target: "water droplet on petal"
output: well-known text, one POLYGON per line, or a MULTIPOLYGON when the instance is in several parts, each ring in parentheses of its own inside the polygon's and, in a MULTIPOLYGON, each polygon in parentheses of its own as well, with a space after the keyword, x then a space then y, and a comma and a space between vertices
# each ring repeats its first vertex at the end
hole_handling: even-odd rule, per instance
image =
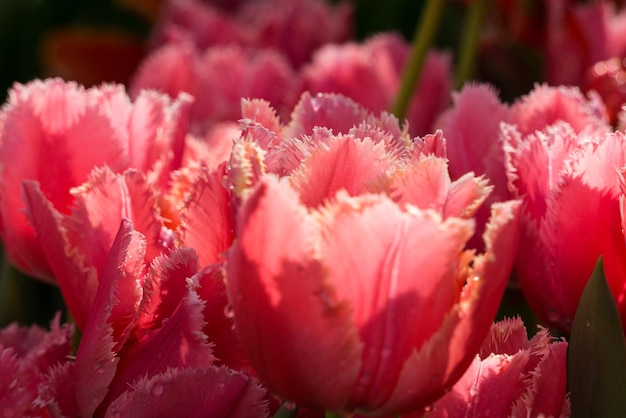
POLYGON ((97 362, 95 366, 97 368, 95 369, 96 373, 101 375, 105 372, 105 368, 103 363, 101 362, 97 362))
POLYGON ((234 316, 234 309, 232 305, 231 304, 227 304, 224 308, 224 314, 227 318, 231 318, 231 320, 234 316))
POLYGON ((153 395, 158 396, 162 395, 164 391, 164 389, 163 385, 159 384, 157 384, 153 386, 151 391, 153 395))

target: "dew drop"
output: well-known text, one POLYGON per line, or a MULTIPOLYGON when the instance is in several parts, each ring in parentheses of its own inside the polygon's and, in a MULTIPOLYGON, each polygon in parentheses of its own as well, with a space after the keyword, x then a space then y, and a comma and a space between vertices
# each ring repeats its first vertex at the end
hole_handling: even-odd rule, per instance
POLYGON ((590 327, 591 325, 590 321, 588 319, 585 323, 585 324, 586 327, 590 327))
POLYGON ((224 308, 224 315, 228 318, 232 319, 234 316, 234 309, 232 305, 231 304, 227 304, 224 308))
POLYGON ((164 389, 163 385, 159 384, 157 384, 153 386, 151 391, 153 395, 158 396, 162 395, 164 391, 164 389))
POLYGON ((424 412, 431 412, 435 409, 434 408, 432 404, 430 405, 429 405, 424 408, 424 412))
POLYGON ((96 365, 96 373, 101 375, 104 374, 105 370, 104 364, 101 362, 97 362, 96 365))

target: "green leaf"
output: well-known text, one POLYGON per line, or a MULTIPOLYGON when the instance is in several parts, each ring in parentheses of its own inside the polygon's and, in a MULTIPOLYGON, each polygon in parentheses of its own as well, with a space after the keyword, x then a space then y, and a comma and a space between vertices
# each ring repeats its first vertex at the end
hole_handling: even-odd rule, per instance
POLYGON ((597 261, 595 269, 584 290, 580 300, 572 328, 568 352, 568 385, 570 394, 572 417, 626 417, 626 344, 620 319, 615 302, 605 279, 602 258, 597 261))

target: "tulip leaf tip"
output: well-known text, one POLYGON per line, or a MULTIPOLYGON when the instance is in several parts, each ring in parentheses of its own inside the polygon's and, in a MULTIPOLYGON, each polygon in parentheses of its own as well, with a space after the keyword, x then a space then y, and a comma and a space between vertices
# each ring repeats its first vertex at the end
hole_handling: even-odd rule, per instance
POLYGON ((572 417, 607 416, 626 416, 626 345, 623 330, 615 301, 605 278, 601 256, 582 294, 573 323, 568 352, 568 386, 570 393, 572 417))

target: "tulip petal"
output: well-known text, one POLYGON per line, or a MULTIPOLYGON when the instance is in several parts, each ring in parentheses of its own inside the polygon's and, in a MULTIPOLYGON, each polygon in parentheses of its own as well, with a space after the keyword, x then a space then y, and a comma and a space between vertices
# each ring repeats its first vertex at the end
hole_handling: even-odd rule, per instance
POLYGON ((36 401, 37 405, 47 410, 51 416, 56 418, 67 417, 75 417, 80 415, 76 397, 75 374, 75 362, 67 361, 52 368, 44 381, 39 387, 39 395, 36 401))
POLYGON ((181 243, 185 246, 195 249, 198 254, 201 266, 205 267, 223 260, 225 252, 232 242, 232 219, 230 203, 230 195, 222 183, 226 174, 224 163, 217 170, 213 171, 204 170, 199 178, 192 187, 183 212, 181 216, 181 223, 178 229, 181 243))
POLYGON ((329 280, 335 288, 338 301, 345 301, 355 309, 352 314, 355 324, 360 330, 360 336, 365 346, 359 378, 353 391, 348 408, 366 404, 375 409, 387 401, 405 361, 413 350, 417 350, 436 333, 450 309, 459 301, 458 266, 455 261, 461 256, 465 244, 473 232, 473 225, 471 221, 452 218, 444 222, 433 212, 424 213, 415 209, 405 214, 390 200, 381 196, 365 196, 361 199, 352 199, 344 195, 338 195, 337 202, 326 209, 333 215, 324 218, 321 254, 330 275, 329 280))
MULTIPOLYGON (((71 244, 68 237, 69 233, 61 215, 44 196, 39 187, 38 183, 31 181, 24 181, 23 187, 28 216, 40 239, 41 247, 60 288, 66 304, 79 329, 84 330, 96 294, 98 283, 96 266, 85 264, 84 256, 71 244)), ((92 243, 88 248, 92 250, 96 243, 92 243)))
POLYGON ((337 94, 320 94, 313 96, 306 91, 300 98, 291 115, 291 122, 285 127, 284 137, 298 138, 304 135, 311 135, 315 126, 325 127, 331 130, 336 134, 344 133, 348 133, 351 128, 358 125, 367 118, 368 112, 360 105, 348 98, 337 94))
POLYGON ((434 157, 424 157, 415 162, 404 169, 397 172, 392 178, 391 197, 399 203, 414 205, 421 209, 434 209, 445 218, 452 216, 467 218, 471 217, 486 198, 492 189, 484 179, 474 177, 472 173, 468 173, 455 181, 450 180, 446 159, 434 157))
POLYGON ((160 374, 150 377, 144 377, 135 383, 130 391, 126 392, 112 403, 106 413, 105 417, 128 416, 182 416, 191 418, 211 416, 229 418, 269 417, 266 402, 263 398, 265 394, 264 389, 251 377, 231 371, 224 367, 211 367, 203 369, 182 369, 170 368, 160 374), (193 403, 188 397, 193 393, 193 403))
POLYGON ((269 388, 280 388, 282 396, 303 405, 326 406, 332 410, 341 410, 349 395, 346 391, 356 380, 362 347, 353 324, 348 306, 335 298, 333 287, 323 278, 328 276, 324 267, 316 260, 315 237, 317 233, 314 220, 299 203, 297 194, 286 184, 281 184, 272 178, 265 178, 245 203, 239 214, 237 225, 237 238, 230 252, 227 267, 227 286, 229 298, 233 308, 236 331, 250 361, 269 388), (304 325, 307 331, 294 338, 292 328, 301 329, 304 325), (271 343, 272 350, 257 349, 271 343))
POLYGON ((206 336, 202 331, 204 326, 203 315, 204 303, 195 291, 198 285, 195 276, 197 269, 197 257, 193 249, 180 249, 167 257, 163 256, 156 258, 152 264, 144 285, 144 294, 140 305, 133 311, 136 317, 126 337, 126 343, 117 350, 119 361, 118 370, 111 384, 105 402, 112 400, 128 389, 128 385, 146 375, 150 376, 164 371, 169 367, 208 367, 213 363, 214 357, 206 336))
POLYGON ((419 351, 413 351, 405 363, 390 398, 394 401, 386 404, 375 413, 383 414, 389 411, 409 411, 418 407, 423 407, 435 401, 442 393, 436 389, 449 387, 461 377, 473 358, 466 353, 477 353, 489 329, 497 311, 516 253, 519 236, 519 223, 520 201, 493 204, 491 218, 484 235, 486 253, 474 258, 472 269, 468 275, 461 299, 445 318, 443 323, 429 341, 425 343, 419 351))
POLYGON ((201 300, 205 301, 204 314, 204 326, 203 331, 213 344, 213 354, 216 358, 215 365, 225 365, 231 369, 244 372, 251 375, 254 373, 244 353, 235 331, 232 305, 229 304, 225 284, 225 263, 217 263, 200 271, 197 275, 198 285, 197 292, 201 300))
POLYGON ((322 204, 326 199, 332 199, 339 190, 345 190, 351 195, 358 195, 364 193, 384 175, 392 166, 393 160, 386 150, 383 143, 375 143, 368 139, 359 139, 349 136, 333 138, 327 147, 322 145, 312 149, 312 154, 303 161, 303 165, 290 176, 291 185, 298 191, 302 203, 310 207, 315 207, 322 204))
POLYGON ((76 392, 79 409, 82 416, 92 416, 107 394, 109 385, 115 375, 119 360, 114 351, 116 346, 124 343, 120 339, 131 318, 122 316, 124 310, 129 314, 134 311, 139 302, 140 296, 136 290, 138 277, 143 267, 145 244, 140 234, 133 230, 130 221, 123 220, 106 262, 100 281, 92 309, 78 349, 76 361, 76 392), (117 312, 114 317, 114 308, 117 312))

